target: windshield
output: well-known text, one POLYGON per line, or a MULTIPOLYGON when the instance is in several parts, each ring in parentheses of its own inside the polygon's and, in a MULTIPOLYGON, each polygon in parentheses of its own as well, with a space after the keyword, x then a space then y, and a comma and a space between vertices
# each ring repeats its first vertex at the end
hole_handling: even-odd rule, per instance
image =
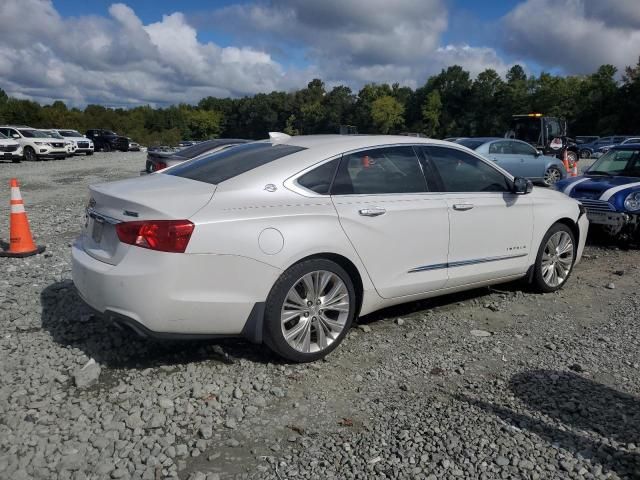
POLYGON ((103 132, 102 130, 102 135, 109 136, 117 136, 117 134, 115 132, 111 131, 104 130, 103 132))
POLYGON ((37 130, 29 129, 19 129, 19 131, 24 137, 31 138, 51 138, 50 136, 43 132, 37 130))
POLYGON ((73 130, 60 130, 59 133, 61 135, 64 137, 82 137, 84 136, 77 131, 73 130))
POLYGON ((541 121, 539 117, 523 117, 512 119, 509 133, 507 135, 508 138, 513 138, 538 145, 542 144, 542 140, 541 121))
POLYGON ((469 138, 463 138, 455 141, 455 143, 462 145, 471 149, 474 150, 488 141, 484 140, 481 140, 469 138))
POLYGON ((302 147, 280 144, 273 144, 265 142, 258 142, 244 144, 180 164, 168 170, 167 174, 213 184, 216 184, 288 155, 304 150, 302 147))
POLYGON ((44 133, 51 138, 53 138, 62 139, 63 137, 59 134, 55 132, 51 131, 43 131, 43 133, 44 133))
POLYGON ((610 150, 591 166, 586 173, 596 175, 599 173, 609 175, 632 176, 636 177, 640 175, 640 147, 639 149, 617 150, 610 150))

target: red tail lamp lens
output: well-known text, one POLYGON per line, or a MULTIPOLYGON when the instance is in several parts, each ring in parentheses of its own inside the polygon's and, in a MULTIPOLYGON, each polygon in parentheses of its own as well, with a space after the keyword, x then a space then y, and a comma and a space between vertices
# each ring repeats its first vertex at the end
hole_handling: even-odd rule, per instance
POLYGON ((154 221, 144 221, 124 222, 116 225, 116 230, 119 240, 124 243, 158 251, 177 253, 184 253, 190 240, 190 237, 194 229, 194 224, 187 220, 156 220, 154 221))

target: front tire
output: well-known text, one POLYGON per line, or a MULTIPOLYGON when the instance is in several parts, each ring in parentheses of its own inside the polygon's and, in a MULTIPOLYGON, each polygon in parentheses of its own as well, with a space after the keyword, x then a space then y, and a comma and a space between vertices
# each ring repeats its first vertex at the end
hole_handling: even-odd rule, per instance
POLYGON ((562 288, 570 276, 574 265, 576 254, 576 243, 574 234, 567 225, 560 223, 555 223, 543 237, 536 259, 532 281, 532 285, 537 291, 545 293, 553 292, 562 288))
POLYGON ((586 149, 584 149, 580 151, 580 158, 585 159, 589 159, 591 156, 591 151, 586 149))
POLYGON ((556 166, 551 166, 546 170, 544 175, 543 182, 546 186, 552 186, 560 180, 562 179, 562 174, 559 168, 555 167, 556 166))
POLYGON ((34 149, 30 147, 25 147, 23 152, 25 160, 28 161, 37 161, 38 159, 34 149))
POLYGON ((112 150, 111 145, 107 143, 105 143, 102 148, 103 152, 111 152, 112 150))
POLYGON ((350 328, 356 311, 356 296, 352 280, 344 269, 335 262, 324 259, 312 259, 296 264, 285 271, 275 283, 267 299, 265 310, 264 336, 265 342, 275 353, 293 362, 311 362, 323 358, 338 346, 350 328))
POLYGON ((87 156, 89 156, 93 155, 94 152, 92 151, 88 151, 84 154, 87 156))

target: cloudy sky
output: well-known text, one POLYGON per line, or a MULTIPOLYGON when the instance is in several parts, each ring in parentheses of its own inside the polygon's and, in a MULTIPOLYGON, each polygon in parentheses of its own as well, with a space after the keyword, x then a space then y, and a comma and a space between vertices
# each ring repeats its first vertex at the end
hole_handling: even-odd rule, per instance
POLYGON ((503 74, 513 63, 520 63, 531 73, 547 71, 572 74, 589 73, 605 62, 621 68, 636 63, 640 52, 640 0, 381 0, 180 0, 127 0, 121 4, 106 0, 0 0, 0 87, 13 96, 48 103, 58 98, 77 106, 94 103, 116 106, 144 104, 163 105, 180 102, 193 103, 206 96, 240 96, 301 87, 314 77, 322 78, 328 85, 346 84, 356 89, 368 82, 396 82, 413 87, 422 85, 428 76, 451 64, 460 64, 474 74, 489 67, 503 74))

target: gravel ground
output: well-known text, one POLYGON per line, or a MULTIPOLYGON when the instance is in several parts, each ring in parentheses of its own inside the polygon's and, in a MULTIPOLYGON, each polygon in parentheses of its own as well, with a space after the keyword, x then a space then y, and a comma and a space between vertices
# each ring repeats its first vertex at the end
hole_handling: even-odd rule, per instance
POLYGON ((0 237, 7 240, 9 177, 18 176, 36 241, 47 246, 45 254, 23 260, 0 258, 0 479, 172 478, 189 479, 388 478, 573 479, 640 478, 640 345, 639 252, 590 243, 568 286, 556 294, 539 295, 523 292, 521 285, 509 285, 400 306, 361 319, 340 348, 324 361, 309 365, 286 365, 263 348, 239 341, 165 343, 141 340, 103 325, 80 300, 70 279, 70 243, 81 228, 89 183, 137 175, 144 164, 144 153, 98 153, 92 157, 0 167, 0 237))

